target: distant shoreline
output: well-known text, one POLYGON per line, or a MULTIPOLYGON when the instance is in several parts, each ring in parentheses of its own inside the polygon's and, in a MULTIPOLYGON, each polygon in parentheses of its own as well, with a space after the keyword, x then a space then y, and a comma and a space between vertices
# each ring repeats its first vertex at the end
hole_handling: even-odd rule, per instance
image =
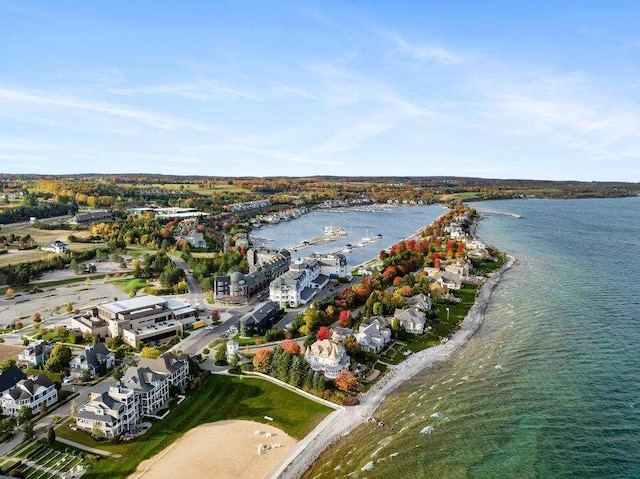
POLYGON ((273 471, 266 477, 270 479, 300 479, 319 457, 324 452, 340 438, 347 435, 359 426, 372 419, 374 413, 389 394, 415 375, 441 361, 448 359, 451 354, 465 345, 482 323, 493 292, 500 283, 505 272, 511 268, 515 262, 514 256, 506 255, 505 263, 482 284, 475 301, 464 320, 460 324, 458 329, 447 342, 413 354, 398 365, 392 368, 367 392, 360 396, 361 401, 359 405, 346 408, 331 415, 331 419, 327 418, 327 422, 321 430, 315 430, 297 444, 273 471))

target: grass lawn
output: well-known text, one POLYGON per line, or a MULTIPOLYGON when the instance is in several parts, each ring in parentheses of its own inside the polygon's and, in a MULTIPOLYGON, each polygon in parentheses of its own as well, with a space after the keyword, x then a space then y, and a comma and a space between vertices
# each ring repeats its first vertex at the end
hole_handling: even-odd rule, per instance
POLYGON ((200 388, 193 392, 179 405, 171 407, 171 413, 163 420, 155 423, 148 432, 136 440, 119 444, 112 444, 106 441, 97 443, 86 433, 79 431, 73 431, 65 425, 56 430, 57 436, 72 440, 89 446, 120 454, 122 458, 103 458, 89 468, 83 477, 87 479, 94 478, 125 478, 135 471, 139 463, 152 457, 167 447, 192 428, 202 424, 231 419, 242 419, 266 423, 265 415, 273 417, 274 421, 269 423, 281 429, 293 437, 300 439, 312 430, 332 409, 307 399, 267 381, 258 378, 211 375, 200 388))
POLYGON ((36 249, 28 250, 22 250, 22 251, 11 249, 9 253, 0 255, 0 267, 3 267, 16 264, 23 263, 33 262, 45 259, 52 253, 36 249))
POLYGON ((449 337, 455 331, 459 324, 463 320, 474 303, 478 289, 478 285, 465 284, 463 288, 455 292, 455 295, 462 298, 462 302, 455 304, 437 304, 438 318, 438 322, 429 321, 433 328, 429 333, 419 336, 414 336, 410 335, 407 344, 408 348, 415 352, 434 346, 440 343, 440 338, 449 337), (447 319, 447 308, 449 308, 448 322, 447 319))
POLYGON ((146 287, 150 285, 147 279, 139 278, 134 278, 130 279, 126 279, 112 280, 107 283, 114 285, 119 289, 129 294, 134 290, 142 290, 146 287))
POLYGON ((505 260, 505 254, 500 254, 497 261, 486 261, 482 264, 478 266, 474 267, 474 274, 485 276, 493 272, 499 268, 504 264, 505 260))

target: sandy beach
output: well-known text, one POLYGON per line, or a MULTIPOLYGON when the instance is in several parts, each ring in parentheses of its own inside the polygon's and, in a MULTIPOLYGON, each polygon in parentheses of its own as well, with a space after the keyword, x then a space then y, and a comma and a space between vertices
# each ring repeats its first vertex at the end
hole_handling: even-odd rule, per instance
POLYGON ((273 426, 250 421, 238 420, 228 420, 202 425, 187 432, 182 438, 154 457, 141 463, 135 473, 129 479, 172 479, 176 477, 182 477, 191 479, 208 478, 258 479, 263 478, 275 467, 296 444, 296 440, 273 426), (257 448, 260 443, 268 445, 279 443, 282 447, 270 449, 258 456, 257 448), (273 437, 267 437, 265 433, 271 433, 273 437), (256 430, 262 431, 260 435, 255 434, 256 430))
POLYGON ((388 394, 422 370, 448 358, 452 353, 464 345, 474 334, 482 322, 493 290, 500 282, 504 272, 512 266, 515 259, 508 255, 505 264, 490 277, 482 286, 474 304, 458 329, 447 342, 411 355, 408 359, 392 369, 370 390, 360 397, 361 404, 334 413, 317 428, 295 446, 268 476, 271 479, 299 479, 325 450, 339 438, 345 436, 372 417, 377 409, 388 394))

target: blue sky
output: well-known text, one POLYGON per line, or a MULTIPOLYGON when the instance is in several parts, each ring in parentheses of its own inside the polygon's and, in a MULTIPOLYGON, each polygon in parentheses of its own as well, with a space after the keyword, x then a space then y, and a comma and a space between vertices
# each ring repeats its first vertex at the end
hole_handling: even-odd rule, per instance
POLYGON ((640 181, 640 2, 539 1, 306 2, 219 1, 215 2, 16 2, 0 0, 0 173, 153 173, 233 176, 380 175, 443 175, 514 178, 640 181))

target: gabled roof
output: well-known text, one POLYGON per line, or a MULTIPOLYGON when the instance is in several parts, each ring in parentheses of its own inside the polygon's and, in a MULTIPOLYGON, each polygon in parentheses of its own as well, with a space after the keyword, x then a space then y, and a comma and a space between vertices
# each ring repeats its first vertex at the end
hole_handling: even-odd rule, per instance
POLYGON ((186 363, 188 366, 188 356, 184 354, 178 355, 168 352, 156 359, 148 358, 142 358, 137 367, 145 367, 155 372, 168 374, 172 374, 182 368, 186 363))
POLYGON ((31 378, 21 381, 13 388, 7 392, 13 399, 17 401, 21 399, 29 399, 34 397, 40 387, 49 388, 54 385, 46 374, 41 374, 31 378))
POLYGON ((129 367, 125 373, 124 377, 121 379, 125 387, 138 391, 146 392, 154 389, 153 382, 161 381, 167 377, 165 375, 154 372, 148 367, 129 367))
POLYGON ((4 371, 0 373, 0 392, 5 391, 14 387, 19 381, 28 379, 26 376, 18 366, 14 365, 4 371))

